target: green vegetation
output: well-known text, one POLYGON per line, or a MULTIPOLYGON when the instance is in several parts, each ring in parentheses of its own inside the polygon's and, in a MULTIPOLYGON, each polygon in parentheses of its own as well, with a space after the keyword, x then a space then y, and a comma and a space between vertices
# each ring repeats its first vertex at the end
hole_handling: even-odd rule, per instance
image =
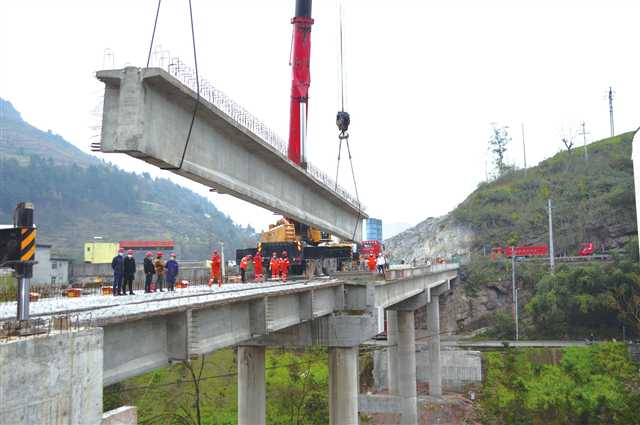
MULTIPOLYGON (((200 412, 200 424, 215 425, 235 424, 237 420, 237 385, 235 351, 230 348, 205 356, 204 364, 200 358, 188 364, 175 364, 106 388, 104 394, 104 411, 113 409, 125 404, 137 405, 140 424, 198 425, 198 404, 200 412), (199 397, 200 403, 195 402, 199 397)), ((318 425, 328 423, 328 372, 326 351, 319 350, 296 353, 273 349, 266 352, 267 423, 305 425, 318 425)))
MULTIPOLYGON (((516 262, 516 278, 520 294, 520 336, 531 339, 586 338, 593 334, 600 338, 610 337, 621 338, 623 325, 627 337, 640 337, 640 268, 637 238, 631 238, 624 250, 626 254, 616 256, 613 262, 603 262, 557 266, 554 274, 549 273, 548 264, 539 262, 516 262)), ((509 308, 511 304, 511 262, 504 259, 492 261, 485 257, 475 257, 460 270, 466 296, 476 297, 483 287, 507 283, 509 308)), ((488 318, 489 326, 485 336, 495 338, 512 338, 514 334, 514 323, 510 309, 497 312, 488 318)))
POLYGON ((632 425, 640 423, 637 413, 640 406, 640 376, 637 365, 632 363, 626 345, 618 343, 606 343, 587 347, 575 347, 562 350, 561 360, 549 358, 549 351, 534 349, 518 351, 511 348, 504 353, 489 353, 485 355, 487 373, 480 400, 482 423, 486 425, 562 425, 566 424, 583 425, 632 425))
POLYGON ((548 239, 547 199, 551 198, 554 205, 554 229, 556 254, 575 255, 581 242, 594 242, 598 246, 608 249, 621 247, 625 240, 637 231, 631 155, 631 144, 633 133, 626 133, 588 145, 590 162, 585 162, 582 148, 562 152, 527 170, 507 171, 491 183, 482 183, 453 213, 457 222, 470 226, 476 233, 475 252, 506 244, 546 243, 548 239))
MULTIPOLYGON (((619 328, 624 324, 628 336, 640 336, 640 265, 637 260, 623 257, 610 264, 593 264, 581 267, 560 267, 554 275, 549 274, 540 280, 536 286, 534 297, 525 309, 532 321, 532 336, 547 337, 570 336, 585 336, 592 332, 598 336, 620 335, 619 328)), ((637 245, 637 240, 628 245, 637 245)))
POLYGON ((253 246, 256 241, 255 230, 235 225, 231 219, 216 209, 210 201, 166 179, 152 178, 147 174, 128 173, 85 154, 58 136, 37 130, 24 122, 10 104, 0 99, 0 159, 0 223, 10 223, 16 202, 28 200, 35 204, 39 240, 52 244, 55 254, 82 261, 84 242, 91 241, 94 236, 102 236, 105 241, 173 239, 180 259, 207 259, 217 242, 223 239, 227 258, 235 257, 235 248, 253 246))

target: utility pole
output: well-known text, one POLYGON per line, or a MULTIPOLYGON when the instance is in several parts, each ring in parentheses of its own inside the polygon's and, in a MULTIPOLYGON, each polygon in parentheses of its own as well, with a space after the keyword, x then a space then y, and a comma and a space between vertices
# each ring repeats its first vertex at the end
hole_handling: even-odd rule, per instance
POLYGON ((514 311, 515 331, 515 340, 518 341, 519 339, 518 313, 518 290, 516 286, 515 257, 516 250, 514 246, 512 246, 511 253, 512 278, 512 291, 514 311))
POLYGON ((548 206, 549 228, 549 251, 550 267, 551 273, 554 273, 555 263, 554 249, 553 234, 552 210, 551 199, 548 199, 548 206))
POLYGON ((522 142, 523 144, 523 159, 524 163, 525 177, 527 173, 526 151, 525 138, 524 126, 524 123, 521 123, 522 142))
POLYGON ((586 139, 586 135, 590 133, 586 132, 586 125, 584 121, 581 124, 582 129, 580 133, 578 133, 578 134, 583 136, 584 150, 585 161, 588 162, 588 151, 586 139))
POLYGON ((611 85, 609 88, 608 97, 609 103, 610 123, 611 137, 615 136, 614 135, 614 127, 613 106, 613 91, 611 85))

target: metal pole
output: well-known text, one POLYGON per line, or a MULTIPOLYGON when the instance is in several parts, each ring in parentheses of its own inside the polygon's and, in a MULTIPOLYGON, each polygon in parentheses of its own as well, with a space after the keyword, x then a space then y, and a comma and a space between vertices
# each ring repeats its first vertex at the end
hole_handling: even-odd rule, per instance
POLYGON ((615 136, 614 135, 614 128, 613 107, 613 93, 612 88, 610 85, 608 95, 609 103, 610 121, 611 137, 615 136))
POLYGON ((220 240, 221 264, 221 278, 222 282, 225 282, 226 272, 226 266, 224 254, 224 242, 220 240))
POLYGON ((512 293, 514 309, 515 331, 515 338, 516 342, 519 338, 518 325, 518 307, 516 283, 515 264, 515 248, 516 247, 512 246, 511 255, 512 277, 512 293))
POLYGON ((18 321, 25 321, 29 319, 29 279, 20 276, 19 281, 18 295, 17 316, 18 321))
POLYGON ((524 123, 521 123, 522 138, 523 148, 523 155, 524 165, 525 177, 527 173, 526 151, 525 138, 524 126, 524 123))
POLYGON ((581 123, 582 129, 583 141, 584 147, 584 151, 585 161, 589 162, 588 161, 588 150, 586 140, 586 133, 587 135, 586 129, 586 125, 584 121, 581 123))
POLYGON ((553 238, 553 229, 552 214, 552 210, 551 199, 548 199, 548 206, 549 228, 549 249, 550 269, 553 274, 555 267, 554 245, 553 238))

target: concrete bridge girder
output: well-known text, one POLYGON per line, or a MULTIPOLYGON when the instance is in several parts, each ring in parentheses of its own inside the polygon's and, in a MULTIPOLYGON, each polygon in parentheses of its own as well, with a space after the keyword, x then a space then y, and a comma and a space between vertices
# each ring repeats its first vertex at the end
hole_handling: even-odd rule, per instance
POLYGON ((181 163, 197 94, 161 68, 128 68, 121 70, 98 71, 97 78, 105 83, 105 90, 101 139, 101 152, 117 152, 124 153, 213 188, 221 193, 227 193, 251 203, 321 229, 348 240, 361 238, 360 220, 368 217, 360 208, 300 167, 294 164, 273 147, 241 125, 215 106, 202 98, 182 164, 181 163))

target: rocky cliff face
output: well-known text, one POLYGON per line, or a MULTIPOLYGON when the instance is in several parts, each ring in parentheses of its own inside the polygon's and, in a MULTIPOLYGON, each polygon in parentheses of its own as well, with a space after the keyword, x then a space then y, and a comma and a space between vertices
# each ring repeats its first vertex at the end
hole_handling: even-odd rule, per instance
POLYGON ((450 213, 440 217, 430 217, 417 225, 385 241, 385 250, 390 253, 392 262, 398 263, 402 260, 410 264, 414 259, 419 263, 423 263, 428 259, 433 262, 437 256, 449 259, 455 256, 463 256, 469 253, 473 243, 474 234, 470 227, 456 223, 450 213))

